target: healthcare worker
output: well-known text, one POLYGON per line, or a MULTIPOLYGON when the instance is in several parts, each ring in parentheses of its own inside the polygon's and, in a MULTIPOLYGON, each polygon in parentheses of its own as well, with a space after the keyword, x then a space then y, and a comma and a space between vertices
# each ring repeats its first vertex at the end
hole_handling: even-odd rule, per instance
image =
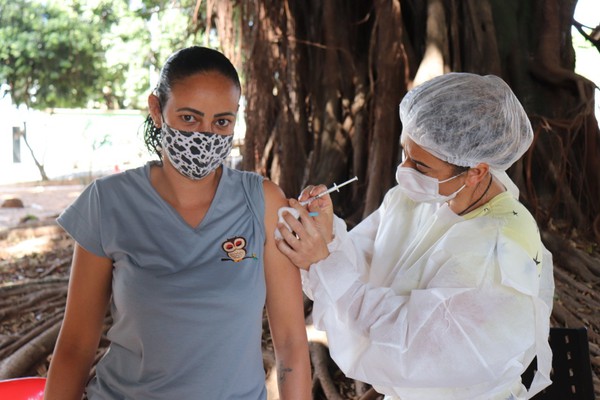
MULTIPOLYGON (((397 185, 388 192, 379 208, 348 233, 342 219, 333 215, 331 198, 324 196, 310 203, 307 210, 292 198, 289 203, 301 213, 298 221, 288 213, 282 214, 295 235, 281 223, 277 226, 283 237, 277 245, 302 271, 304 292, 314 300, 313 317, 316 328, 326 331, 332 358, 347 376, 370 384, 388 399, 414 400, 503 399, 527 399, 550 384, 551 352, 548 342, 549 324, 553 296, 552 255, 544 248, 535 219, 518 200, 518 191, 505 172, 531 146, 533 133, 525 111, 506 83, 497 77, 462 73, 449 73, 426 82, 410 91, 400 103, 403 159, 396 172, 397 185), (538 370, 529 390, 521 383, 521 375, 537 355, 538 370), (307 211, 320 214, 312 219, 307 211)), ((299 200, 305 200, 325 190, 324 185, 306 187, 299 200)))

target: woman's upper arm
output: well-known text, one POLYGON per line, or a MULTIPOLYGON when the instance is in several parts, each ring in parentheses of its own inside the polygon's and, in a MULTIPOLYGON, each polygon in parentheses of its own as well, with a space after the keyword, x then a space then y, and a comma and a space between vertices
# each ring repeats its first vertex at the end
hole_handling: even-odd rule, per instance
POLYGON ((76 243, 71 270, 65 315, 48 373, 48 379, 45 389, 44 399, 81 399, 98 346, 109 299, 111 291, 112 263, 110 259, 94 255, 76 243))
POLYGON ((111 294, 112 270, 112 259, 98 256, 86 250, 76 243, 71 269, 65 317, 61 331, 61 340, 66 340, 70 343, 76 343, 83 348, 90 346, 97 347, 104 319, 111 294))
POLYGON ((274 342, 280 337, 285 339, 296 338, 300 335, 300 340, 306 340, 305 331, 303 300, 300 275, 299 271, 284 254, 280 252, 275 243, 274 233, 278 219, 277 212, 279 208, 288 205, 285 196, 278 186, 267 179, 264 183, 265 203, 265 229, 266 233, 265 250, 265 272, 267 287, 267 297, 266 304, 274 342))

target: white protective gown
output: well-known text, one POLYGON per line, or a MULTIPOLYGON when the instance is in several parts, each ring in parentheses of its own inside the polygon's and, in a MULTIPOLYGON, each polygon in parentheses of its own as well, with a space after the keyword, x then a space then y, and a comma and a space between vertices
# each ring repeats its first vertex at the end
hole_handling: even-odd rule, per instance
POLYGON ((548 342, 549 322, 554 288, 551 255, 542 245, 536 222, 523 205, 508 192, 498 195, 488 203, 464 217, 457 216, 445 205, 415 203, 395 187, 388 192, 380 208, 348 233, 342 220, 336 217, 334 224, 335 239, 329 244, 331 255, 302 273, 305 293, 314 300, 313 319, 316 328, 326 331, 332 358, 347 376, 370 384, 387 398, 406 400, 526 399, 550 384, 551 352, 548 342), (538 371, 528 394, 521 382, 520 377, 537 353, 538 371))

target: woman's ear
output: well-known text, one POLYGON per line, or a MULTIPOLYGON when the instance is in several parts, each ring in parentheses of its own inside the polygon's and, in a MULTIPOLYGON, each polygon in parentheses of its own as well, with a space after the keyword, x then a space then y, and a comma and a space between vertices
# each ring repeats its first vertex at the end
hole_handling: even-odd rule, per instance
POLYGON ((150 115, 156 127, 159 128, 161 127, 162 123, 160 102, 157 96, 151 93, 148 97, 148 104, 150 115))
POLYGON ((486 163, 480 163, 475 166, 471 168, 467 171, 467 176, 465 184, 468 186, 475 186, 480 182, 488 175, 489 171, 489 165, 486 163))

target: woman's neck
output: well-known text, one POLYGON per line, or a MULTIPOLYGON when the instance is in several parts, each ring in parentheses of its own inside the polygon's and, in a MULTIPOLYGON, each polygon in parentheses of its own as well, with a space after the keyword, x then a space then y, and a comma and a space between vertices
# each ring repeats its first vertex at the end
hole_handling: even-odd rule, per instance
POLYGON ((469 192, 465 192, 465 196, 460 198, 456 198, 452 201, 449 204, 450 209, 460 216, 464 215, 480 207, 488 202, 493 198, 506 190, 502 184, 495 179, 490 172, 489 176, 483 179, 477 184, 473 190, 469 192))
POLYGON ((162 164, 151 169, 151 183, 164 200, 177 209, 186 209, 200 207, 204 205, 210 205, 215 194, 224 168, 220 167, 210 173, 202 179, 194 180, 188 178, 179 173, 167 160, 163 160, 162 164))

